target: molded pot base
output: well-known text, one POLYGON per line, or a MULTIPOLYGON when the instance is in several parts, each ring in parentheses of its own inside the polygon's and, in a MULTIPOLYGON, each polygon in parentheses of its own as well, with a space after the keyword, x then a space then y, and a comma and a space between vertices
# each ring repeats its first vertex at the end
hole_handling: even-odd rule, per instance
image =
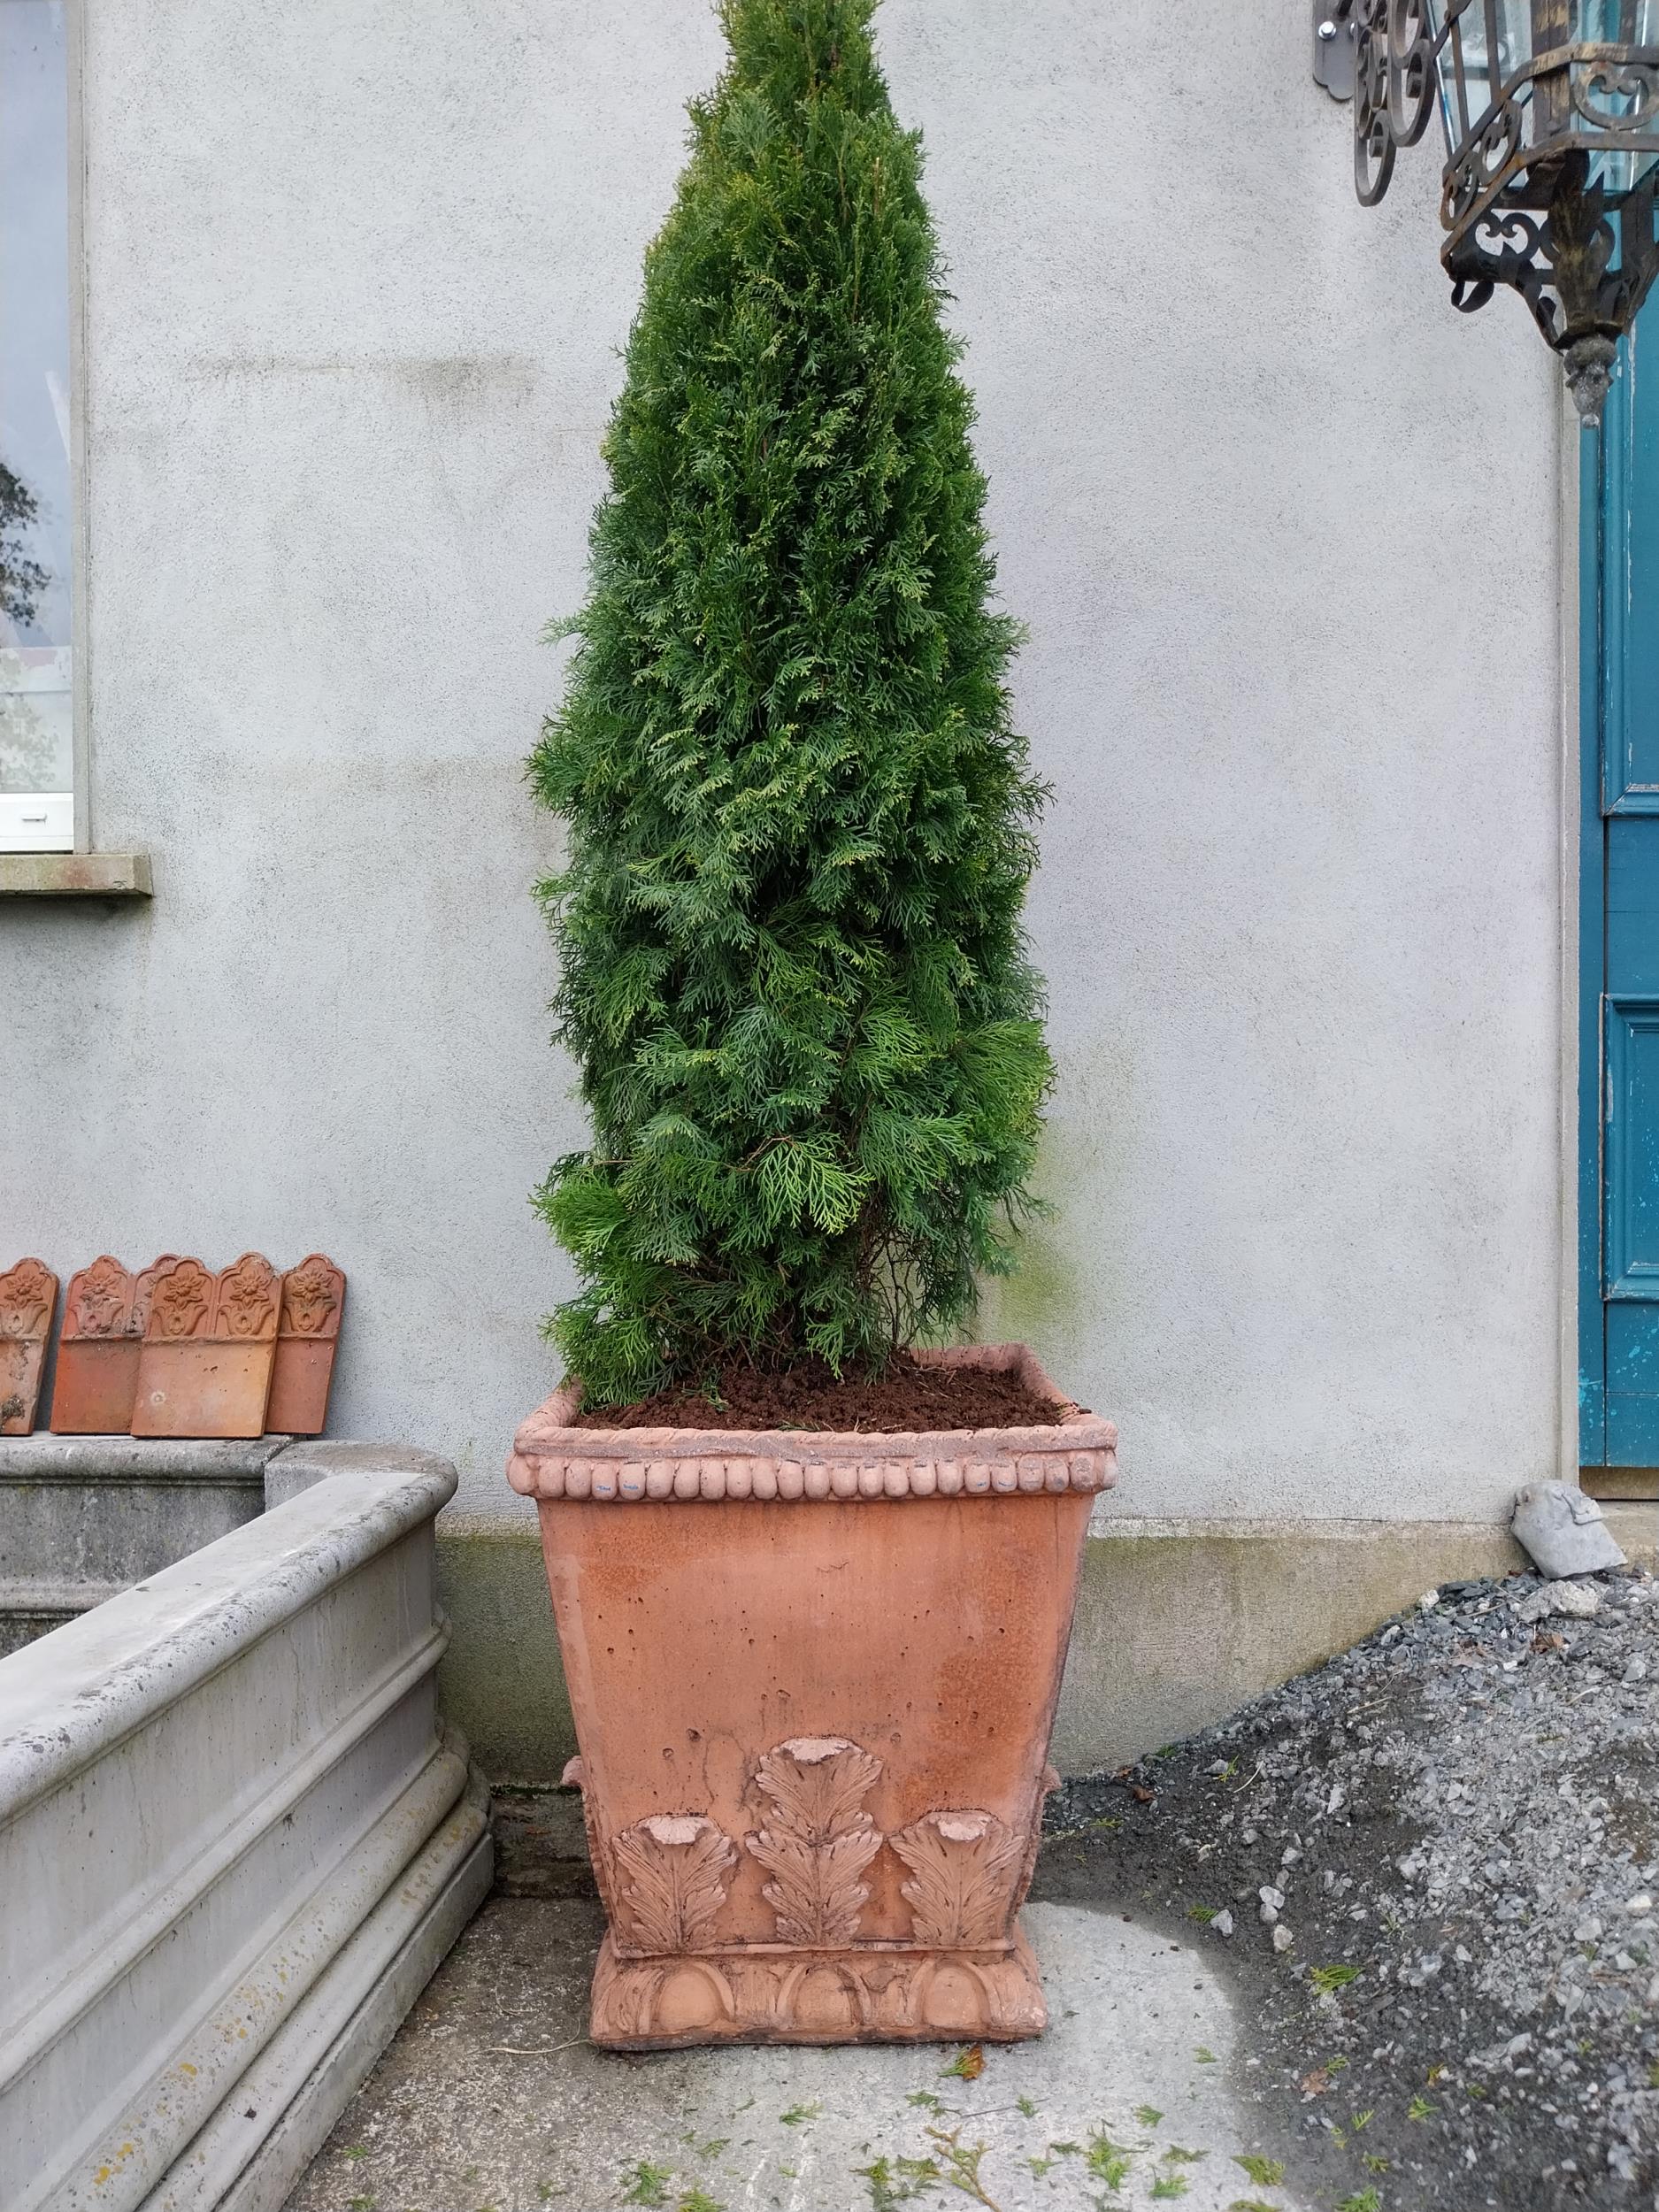
POLYGON ((593 1988, 592 2039, 622 2049, 699 2044, 1011 2040, 1041 2035, 1046 2018, 1036 1969, 1016 1921, 1037 1854, 1043 1795, 1056 1778, 1045 1764, 1091 1505, 1114 1476, 1116 1429, 1063 1398, 1023 1346, 918 1355, 921 1363, 1013 1372, 1055 1417, 1029 1426, 941 1432, 617 1430, 572 1426, 579 1394, 567 1388, 519 1428, 508 1474, 515 1489, 535 1499, 580 1755, 565 1777, 581 1786, 594 1871, 611 1928, 593 1988))
POLYGON ((1048 2019, 1035 1960, 1018 1921, 1010 1950, 932 1950, 857 1948, 621 1957, 609 1932, 599 1954, 592 1993, 590 2039, 603 2047, 640 2050, 724 2042, 834 2045, 851 2042, 1011 2041, 1040 2036, 1048 2019))

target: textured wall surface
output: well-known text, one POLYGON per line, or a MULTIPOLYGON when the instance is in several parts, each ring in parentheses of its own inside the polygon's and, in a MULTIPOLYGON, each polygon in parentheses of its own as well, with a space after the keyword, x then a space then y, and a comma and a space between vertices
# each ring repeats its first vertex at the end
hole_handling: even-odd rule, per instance
MULTIPOLYGON (((985 1329, 1028 1335, 1064 1384, 1122 1424, 1121 1513, 1485 1517, 1555 1461, 1559 1246, 1555 372, 1515 301, 1457 319, 1438 268, 1433 152, 1405 157, 1391 203, 1369 215, 1352 200, 1348 118, 1310 82, 1306 6, 1272 0, 1221 69, 1148 0, 886 0, 882 44, 901 112, 921 126, 974 389, 1007 602, 1030 623, 1018 704, 1056 796, 1031 914, 1061 1068, 1044 1175, 1061 1208, 985 1329)), ((34 1249, 64 1272, 97 1253, 332 1251, 352 1278, 333 1427, 411 1439, 457 1460, 467 1509, 512 1511, 501 1467, 511 1426, 556 1379, 535 1325, 569 1279, 526 1194, 580 1130, 567 1070, 547 1047, 549 956, 528 889, 556 843, 526 800, 520 767, 558 674, 539 626, 578 602, 602 434, 648 240, 672 198, 687 97, 718 67, 718 38, 703 0, 303 0, 252 18, 232 0, 106 0, 88 12, 88 363, 94 835, 155 853, 154 906, 97 912, 12 902, 0 914, 0 1262, 34 1249)))

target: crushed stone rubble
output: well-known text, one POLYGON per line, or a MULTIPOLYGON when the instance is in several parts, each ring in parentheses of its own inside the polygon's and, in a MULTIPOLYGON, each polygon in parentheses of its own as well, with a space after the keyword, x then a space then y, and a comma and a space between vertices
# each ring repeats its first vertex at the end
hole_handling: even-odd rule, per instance
POLYGON ((1437 1589, 1350 1651, 1200 1735, 1119 1773, 1067 1785, 1052 1809, 1047 1893, 1115 1893, 1188 1924, 1190 1940, 1225 1957, 1259 2025, 1261 2099, 1277 2107, 1314 2202, 1356 2200, 1368 2212, 1494 2207, 1532 2212, 1584 2202, 1659 2208, 1659 1586, 1643 1568, 1626 1568, 1564 1581, 1525 1574, 1437 1589))

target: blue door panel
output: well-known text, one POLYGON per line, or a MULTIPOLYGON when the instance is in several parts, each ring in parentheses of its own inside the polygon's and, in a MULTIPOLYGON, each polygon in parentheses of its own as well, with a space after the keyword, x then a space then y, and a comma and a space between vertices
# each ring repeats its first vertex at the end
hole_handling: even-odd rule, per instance
POLYGON ((1609 1303, 1606 1313, 1607 1353, 1609 1371, 1618 1378, 1619 1387, 1607 1394, 1607 1464, 1659 1466, 1659 1303, 1632 1299, 1609 1303))
POLYGON ((1621 1300, 1611 1307, 1607 1317, 1607 1333, 1609 1359, 1618 1367, 1622 1380, 1633 1389, 1659 1393, 1659 1303, 1621 1300))
POLYGON ((1659 813, 1618 811, 1609 815, 1604 828, 1606 892, 1604 928, 1606 985, 1609 995, 1627 1002, 1649 997, 1659 1002, 1659 813))
POLYGON ((1659 1394, 1609 1391, 1607 1404, 1607 1465, 1617 1467, 1659 1467, 1659 1394))
POLYGON ((1617 1387, 1606 1394, 1606 1463, 1610 1467, 1659 1467, 1659 1304, 1624 1298, 1609 1306, 1609 1373, 1617 1377, 1617 1387))
MULTIPOLYGON (((1651 931, 1653 918, 1659 914, 1659 814, 1641 814, 1617 818, 1617 832, 1609 835, 1607 872, 1607 902, 1609 928, 1624 917, 1646 918, 1646 926, 1651 931)), ((1640 932, 1628 931, 1609 949, 1616 952, 1640 952, 1640 932)))
POLYGON ((1659 717, 1652 710, 1659 683, 1659 514, 1655 509, 1655 487, 1659 487, 1659 408, 1641 379, 1641 349, 1655 342, 1653 316, 1643 316, 1629 348, 1623 374, 1609 392, 1600 442, 1600 507, 1602 518, 1597 614, 1601 648, 1601 803, 1609 812, 1659 812, 1659 717))
MULTIPOLYGON (((1609 998, 1606 1011, 1607 1077, 1605 1171, 1607 1179, 1605 1294, 1608 1300, 1659 1298, 1659 1004, 1632 1006, 1609 998)), ((1609 1388, 1622 1381, 1612 1367, 1613 1339, 1609 1334, 1609 1388)))
POLYGON ((1609 917, 1609 970, 1618 972, 1620 986, 1619 1001, 1626 1003, 1659 999, 1659 909, 1645 914, 1627 912, 1624 917, 1609 917))
POLYGON ((1605 411, 1603 429, 1585 444, 1584 644, 1585 749, 1581 1001, 1581 1455, 1586 1464, 1659 1467, 1659 388, 1647 356, 1659 353, 1659 318, 1650 307, 1640 320, 1605 411))
POLYGON ((1601 607, 1605 528, 1600 478, 1601 442, 1588 431, 1581 434, 1579 522, 1579 695, 1581 704, 1579 810, 1581 837, 1578 894, 1579 987, 1578 1087, 1578 1380, 1579 1463, 1592 1468, 1607 1463, 1606 1309, 1602 1294, 1601 1239, 1603 1205, 1601 1013, 1605 968, 1606 837, 1603 812, 1601 726, 1604 687, 1601 607))
POLYGON ((1606 803, 1611 809, 1659 810, 1659 403, 1642 381, 1642 349, 1659 346, 1659 325, 1645 315, 1632 346, 1625 375, 1619 380, 1603 439, 1605 564, 1603 653, 1606 674, 1606 803))

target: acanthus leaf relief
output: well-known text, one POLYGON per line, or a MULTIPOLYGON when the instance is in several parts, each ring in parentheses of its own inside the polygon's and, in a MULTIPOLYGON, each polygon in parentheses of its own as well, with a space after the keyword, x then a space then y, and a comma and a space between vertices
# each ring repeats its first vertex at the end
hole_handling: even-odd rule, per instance
POLYGON ((626 1923, 623 1933, 630 1945, 657 1954, 678 1954, 706 1947, 711 1939, 713 1924, 724 1903, 737 1852, 730 1839, 713 1822, 700 1815, 654 1815, 616 1835, 611 1847, 618 1878, 616 1884, 626 1923))
POLYGON ((992 1813, 978 1809, 930 1811, 887 1840, 911 1872, 901 1893, 912 1908, 914 1941, 940 1948, 980 1948, 1005 1941, 1016 1902, 1018 1873, 1025 1853, 1024 1840, 992 1813))
POLYGON ((765 1825, 746 1838, 748 1850, 771 1875, 761 1893, 777 1916, 778 1936, 785 1942, 818 1947, 849 1943, 856 1937, 860 1913, 871 1893, 861 1878, 884 1841, 861 1802, 882 1774, 881 1762, 847 1739, 802 1738, 787 1740, 761 1757, 755 1779, 776 1809, 765 1825))

